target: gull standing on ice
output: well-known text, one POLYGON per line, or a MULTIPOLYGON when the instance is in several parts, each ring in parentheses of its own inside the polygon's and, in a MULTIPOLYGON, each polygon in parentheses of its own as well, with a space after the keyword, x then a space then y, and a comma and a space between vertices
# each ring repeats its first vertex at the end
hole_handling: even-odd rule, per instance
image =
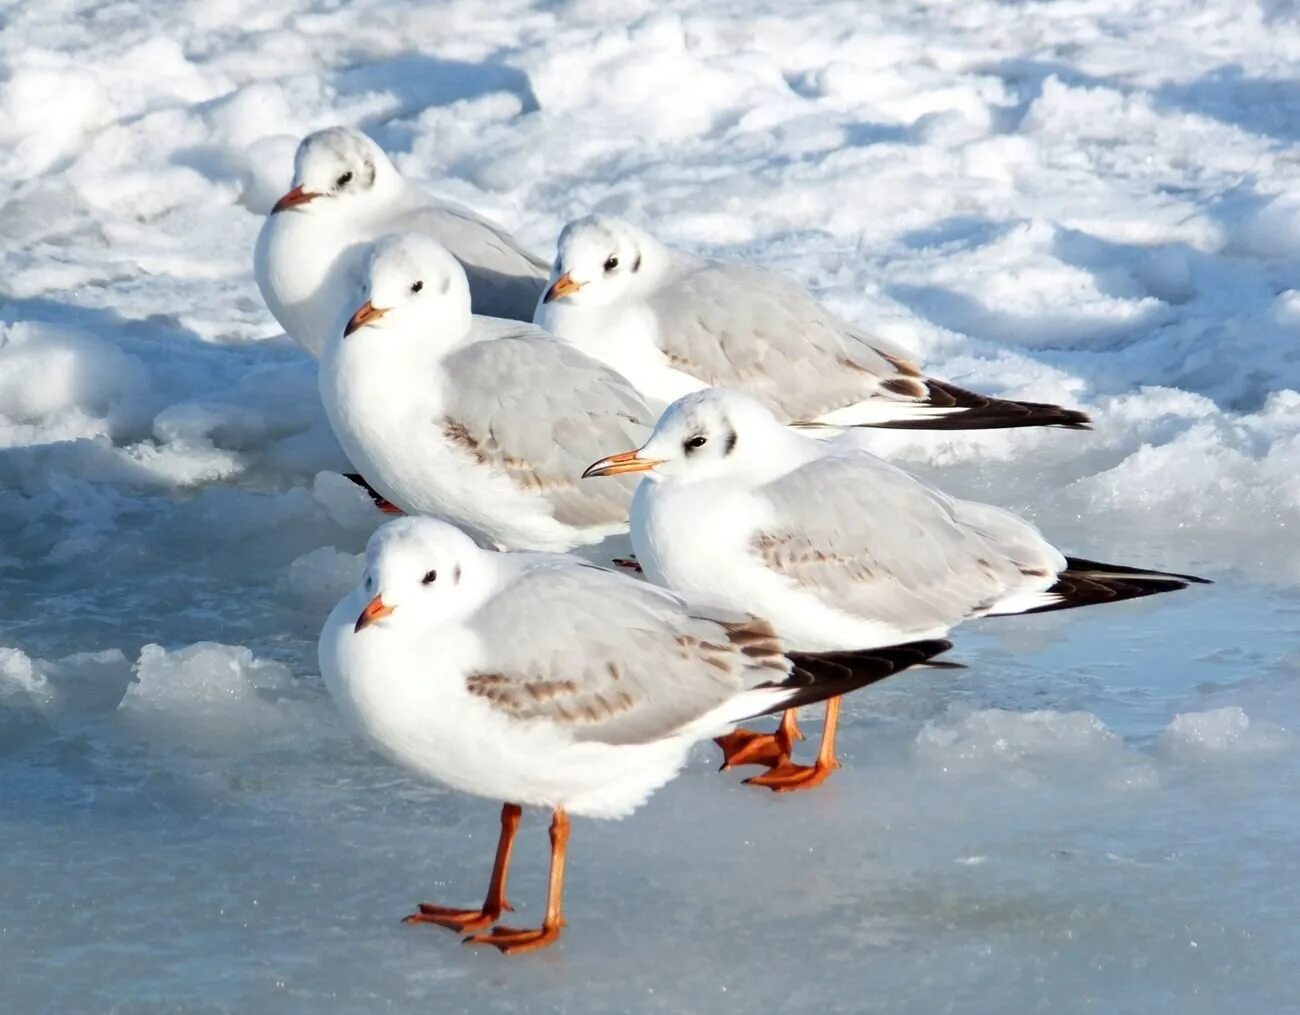
MULTIPOLYGON (((783 424, 757 400, 740 392, 712 389, 685 396, 668 407, 643 447, 598 460, 583 474, 589 477, 645 474, 631 509, 631 542, 647 578, 684 596, 765 617, 785 643, 803 652, 849 650, 943 636, 958 623, 977 617, 1040 612, 1126 599, 1180 589, 1205 579, 1065 557, 1028 522, 995 506, 955 499, 860 449, 813 439, 783 424)), ((798 732, 790 712, 774 737, 738 731, 721 742, 729 764, 769 763, 773 771, 748 781, 779 791, 819 785, 836 766, 833 741, 839 705, 832 699, 815 766, 793 765, 788 754, 798 732)))
POLYGON ((318 382, 328 417, 345 453, 382 496, 405 512, 436 515, 459 524, 500 548, 563 551, 625 532, 635 476, 605 490, 579 480, 584 467, 612 443, 639 443, 648 436, 656 415, 624 377, 531 324, 472 315, 465 271, 445 248, 422 234, 402 234, 381 239, 371 250, 362 293, 353 297, 354 312, 345 326, 339 322, 323 353, 318 382))
POLYGON ((648 397, 666 402, 707 386, 730 387, 756 396, 786 422, 821 422, 829 425, 932 429, 980 429, 1041 426, 1089 429, 1086 414, 1054 405, 1002 400, 974 393, 924 375, 902 350, 838 318, 796 283, 771 271, 747 264, 703 259, 667 249, 644 231, 616 218, 592 216, 573 221, 561 232, 551 284, 533 320, 627 376, 648 397))
POLYGON ((501 832, 488 892, 481 908, 464 910, 424 904, 406 922, 439 924, 458 931, 483 932, 509 908, 505 896, 507 870, 522 805, 552 809, 550 885, 542 927, 523 930, 502 926, 466 939, 508 952, 541 948, 557 940, 563 921, 561 905, 570 814, 602 818, 623 818, 680 771, 692 744, 744 719, 869 685, 947 649, 949 643, 935 640, 871 651, 822 655, 789 653, 761 619, 696 608, 670 592, 561 554, 503 553, 478 548, 463 532, 433 518, 407 518, 383 526, 370 539, 363 582, 332 611, 319 640, 321 672, 340 711, 379 751, 401 766, 469 794, 502 800, 501 832))
POLYGON ((475 312, 529 322, 546 284, 548 264, 523 248, 507 231, 459 204, 433 197, 403 179, 383 150, 364 133, 337 126, 311 134, 300 143, 295 157, 293 187, 277 202, 259 234, 255 251, 255 275, 265 303, 292 340, 317 359, 342 309, 339 304, 353 260, 370 241, 401 228, 437 238, 462 263, 469 278, 475 312))

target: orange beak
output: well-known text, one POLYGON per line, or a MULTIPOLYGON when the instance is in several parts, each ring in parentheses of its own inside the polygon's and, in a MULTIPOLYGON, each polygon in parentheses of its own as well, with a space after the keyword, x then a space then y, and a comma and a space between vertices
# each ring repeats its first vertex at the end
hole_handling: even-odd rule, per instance
POLYGON ((628 473, 648 471, 661 464, 663 460, 638 457, 638 451, 628 451, 602 459, 594 463, 583 472, 582 478, 604 477, 628 473))
POLYGON ((280 198, 273 207, 272 215, 309 202, 320 195, 318 193, 304 190, 302 184, 294 187, 280 198))
POLYGON ((566 272, 559 277, 550 287, 543 298, 543 303, 548 303, 576 292, 582 288, 582 283, 578 283, 573 280, 570 274, 566 272))
POLYGON ((374 307, 368 299, 350 318, 344 330, 344 336, 349 335, 368 324, 378 320, 384 316, 387 310, 374 307))
POLYGON ((378 620, 388 616, 394 612, 395 608, 384 604, 381 596, 376 595, 362 612, 355 625, 354 630, 357 634, 378 620))

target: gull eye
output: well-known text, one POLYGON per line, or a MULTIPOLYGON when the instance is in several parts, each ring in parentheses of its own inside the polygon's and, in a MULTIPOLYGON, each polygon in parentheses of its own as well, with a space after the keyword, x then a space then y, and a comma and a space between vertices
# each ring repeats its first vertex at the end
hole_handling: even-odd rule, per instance
POLYGON ((696 435, 689 439, 684 444, 684 448, 688 453, 703 446, 707 443, 707 438, 703 435, 696 435))
POLYGON ((354 175, 352 171, 347 171, 340 175, 336 180, 336 187, 342 188, 352 181, 354 175))
POLYGON ((616 269, 619 264, 619 259, 615 256, 610 256, 604 263, 603 267, 605 272, 610 272, 616 269))
POLYGON ((436 570, 430 570, 422 577, 422 584, 427 585, 434 583, 436 581, 437 575, 436 570))
POLYGON ((424 284, 422 280, 418 280, 410 286, 410 293, 417 294, 422 291, 424 284))

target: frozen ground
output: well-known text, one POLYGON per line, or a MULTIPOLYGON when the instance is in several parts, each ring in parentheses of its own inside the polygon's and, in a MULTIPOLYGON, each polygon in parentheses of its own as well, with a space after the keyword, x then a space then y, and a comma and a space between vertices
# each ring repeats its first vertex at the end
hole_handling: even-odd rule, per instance
MULTIPOLYGON (((478 2, 228 0, 7 3, 0 4, 0 485, 0 1009, 34 1011, 698 1010, 747 1004, 777 1011, 1296 1011, 1300 900, 1300 594, 1300 25, 1288 0, 744 2, 478 2), (315 674, 314 637, 375 517, 341 478, 306 363, 264 313, 249 271, 253 238, 302 132, 337 121, 362 124, 396 154, 404 170, 506 222, 542 250, 565 219, 597 207, 647 221, 671 242, 755 259, 802 277, 839 309, 913 347, 934 373, 964 384, 1089 408, 1095 434, 880 435, 879 447, 949 486, 1030 513, 1070 551, 1210 575, 1217 586, 1108 609, 981 626, 958 641, 967 672, 908 674, 849 705, 844 770, 820 793, 779 799, 714 775, 709 753, 632 820, 575 827, 567 938, 551 953, 512 960, 462 949, 451 934, 396 923, 417 899, 472 903, 484 887, 496 808, 411 782, 346 738, 315 674)), ((545 831, 528 818, 512 888, 522 918, 536 919, 543 899, 545 831)))

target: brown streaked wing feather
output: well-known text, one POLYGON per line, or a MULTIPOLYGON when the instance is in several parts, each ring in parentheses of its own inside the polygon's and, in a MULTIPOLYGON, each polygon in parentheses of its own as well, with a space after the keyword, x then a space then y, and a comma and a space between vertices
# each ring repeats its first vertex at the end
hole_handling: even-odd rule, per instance
POLYGON ((543 721, 562 726, 574 739, 616 744, 644 743, 667 736, 717 707, 742 690, 783 680, 792 669, 770 627, 754 620, 701 616, 672 594, 627 577, 576 563, 569 558, 535 555, 535 564, 493 599, 492 608, 470 619, 487 658, 467 680, 467 689, 505 715, 521 721, 543 721))
POLYGON ((636 447, 646 441, 655 417, 640 395, 620 375, 540 329, 528 325, 478 319, 474 326, 487 337, 452 354, 444 363, 450 380, 446 413, 440 424, 446 437, 480 464, 489 465, 509 477, 519 488, 545 497, 557 521, 580 527, 624 524, 638 476, 614 477, 599 483, 581 482, 583 469, 615 448, 636 447))
POLYGON ((1051 585, 1052 562, 1060 557, 1030 525, 998 509, 953 500, 888 464, 864 454, 824 457, 790 473, 759 491, 770 507, 770 521, 754 534, 751 546, 758 559, 831 607, 857 617, 890 625, 902 639, 949 627, 981 613, 1009 593, 1051 585))

